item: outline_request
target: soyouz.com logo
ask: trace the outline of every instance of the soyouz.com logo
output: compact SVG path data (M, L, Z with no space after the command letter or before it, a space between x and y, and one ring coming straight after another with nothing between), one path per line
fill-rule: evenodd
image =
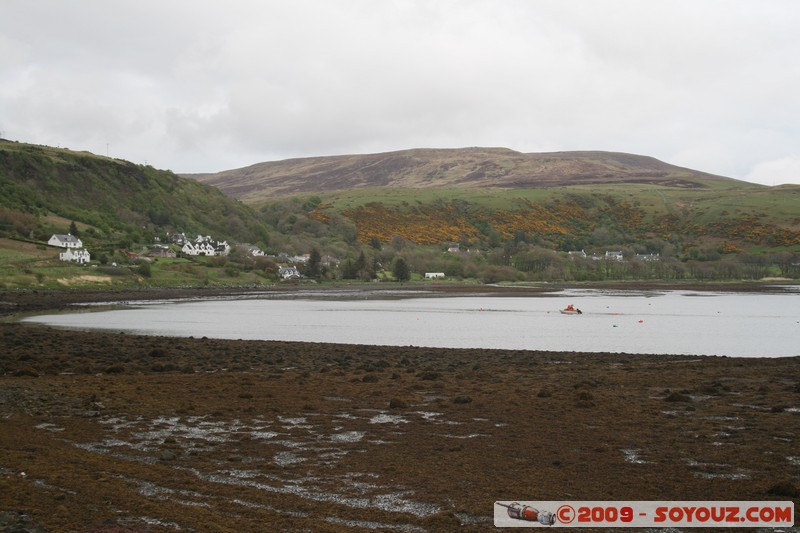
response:
M499 527L698 527L790 527L794 525L794 503L790 501L496 501L494 507L494 526Z

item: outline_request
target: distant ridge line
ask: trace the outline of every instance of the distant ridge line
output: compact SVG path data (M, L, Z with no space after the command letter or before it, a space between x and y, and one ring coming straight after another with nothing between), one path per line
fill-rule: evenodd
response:
M670 187L703 188L705 180L733 180L729 178L669 164L649 156L607 151L573 151L524 153L501 147L471 147L467 148L419 148L371 154L306 157L259 163L245 167L214 173L182 175L217 187L230 196L246 201L313 193L322 193L365 188L393 187L400 188L546 188L597 184L650 183Z

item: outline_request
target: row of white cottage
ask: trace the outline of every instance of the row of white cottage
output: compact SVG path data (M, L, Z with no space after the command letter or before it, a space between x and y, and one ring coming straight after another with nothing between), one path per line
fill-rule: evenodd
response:
M79 237L69 234L53 234L48 242L49 245L67 249L66 251L59 254L59 259L63 261L71 261L83 264L90 262L90 255L88 250L83 249L83 243ZM228 255L231 249L230 245L225 241L215 241L209 236L199 235L194 241L185 241L182 247L182 252L187 255L192 256L207 256ZM254 247L257 252L251 251L254 255L264 255L263 252Z
M194 241L188 241L184 243L181 250L184 254L192 256L207 256L228 255L231 249L230 245L225 241L215 241L209 236L198 235Z
M608 261L624 261L623 251L606 251L604 257L597 254L587 255L583 249L579 251L569 251L568 254L571 257L576 257L586 258L594 260L600 260L604 259ZM649 254L636 254L634 258L638 260L647 261L660 261L660 253L651 253Z
M76 236L69 234L53 234L48 242L49 245L67 249L66 251L59 254L59 259L63 261L71 261L83 264L90 262L90 253L84 248L81 239ZM226 241L215 241L209 236L199 236L193 241L189 241L184 244L182 248L182 252L191 256L205 256L228 255L231 248Z

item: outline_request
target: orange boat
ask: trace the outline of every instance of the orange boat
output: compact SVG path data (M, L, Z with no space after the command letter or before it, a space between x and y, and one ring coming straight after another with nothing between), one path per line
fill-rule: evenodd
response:
M579 315L583 313L580 309L576 308L571 304L569 304L565 309L561 309L559 313L570 315Z

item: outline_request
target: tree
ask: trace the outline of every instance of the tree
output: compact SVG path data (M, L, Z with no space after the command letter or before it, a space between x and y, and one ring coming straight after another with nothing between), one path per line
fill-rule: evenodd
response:
M357 279L357 272L355 268L354 269L354 264L351 258L348 258L342 267L342 279Z
M152 275L151 267L149 263L143 262L137 266L136 271L138 274L145 278L150 278Z
M410 271L409 267L407 263L402 257L398 257L394 262L393 273L395 277L398 281L406 281L410 280Z
M342 278L347 279L354 279L369 280L375 277L375 270L373 266L373 262L367 260L367 256L362 249L359 255L354 261L352 258L348 258L342 267Z
M76 221L71 221L69 229L69 233L74 236L77 237L79 236L79 231L75 222Z
M319 250L316 248L312 248L306 267L306 273L308 277L314 278L318 278L320 274L321 256Z
M363 250L361 250L360 254L354 265L354 270L358 273L359 273L366 267L367 263L365 254Z

